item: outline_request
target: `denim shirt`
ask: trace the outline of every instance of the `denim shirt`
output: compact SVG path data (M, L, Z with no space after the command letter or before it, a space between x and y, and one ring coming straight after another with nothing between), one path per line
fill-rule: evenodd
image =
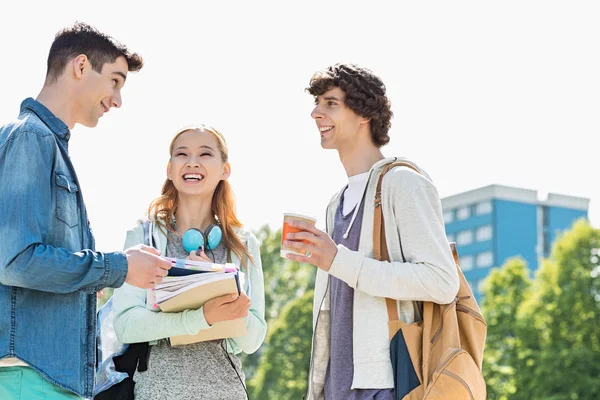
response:
M122 285L127 273L127 261L123 252L107 253L95 252L95 246L78 180L68 154L69 128L39 102L29 98L23 101L18 119L0 128L0 358L15 357L25 362L51 382L84 397L91 397L95 372L96 292L105 287L118 287Z

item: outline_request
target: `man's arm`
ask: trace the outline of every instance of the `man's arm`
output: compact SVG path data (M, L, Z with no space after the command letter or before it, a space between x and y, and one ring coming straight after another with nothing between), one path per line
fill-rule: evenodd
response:
M416 187L403 198L395 209L395 223L399 228L400 239L391 234L389 229L385 229L388 248L396 247L399 252L400 242L407 262L384 262L369 258L363 253L350 251L342 246L338 246L338 253L331 266L329 273L343 280L351 286L373 296L393 298L399 300L430 301L442 304L450 303L456 296L459 286L458 276L450 248L447 242L442 221L437 217L436 206L432 203L435 187Z
M410 189L394 184L396 179L391 177L393 190L388 191L383 201L393 202L394 223L399 229L395 232L386 224L386 237L389 250L399 251L401 234L401 242L406 262L391 262L379 261L368 257L362 252L352 251L341 245L337 246L326 233L307 225L297 226L309 232L292 234L292 240L309 240L311 244L295 243L294 246L312 253L311 257L306 257L291 255L291 259L302 262L308 262L326 271L344 281L351 287L377 297L387 297L399 300L431 301L442 304L450 303L455 297L459 286L457 271L446 239L438 194L434 186L421 178L409 175L408 179L402 179L405 185L409 180Z
M118 287L122 285L127 275L127 258L123 252L105 253L83 250L76 252L46 244L50 225L56 217L53 215L51 179L55 179L52 172L56 147L52 135L41 135L36 133L20 132L9 140L0 150L0 236L2 244L0 248L0 281L3 285L20 287L55 293L65 293L81 290L92 292L97 291L105 287ZM64 223L56 219L56 223Z

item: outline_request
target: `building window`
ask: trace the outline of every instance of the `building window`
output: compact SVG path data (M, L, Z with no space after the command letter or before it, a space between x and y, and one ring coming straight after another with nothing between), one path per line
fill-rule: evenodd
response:
M491 225L487 225L477 228L476 233L476 239L479 243L480 242L491 240L492 236L492 227Z
M447 234L447 238L448 242L454 242L455 240L455 235L453 234Z
M543 238L543 257L549 257L551 250L551 238L549 224L549 207L543 205L542 210L542 226L543 232L542 230Z
M452 223L454 219L454 215L453 210L447 210L449 211L444 211L443 215L444 223L449 224L447 223Z
M477 215L481 215L488 214L492 212L492 205L491 201L485 201L477 204L475 208L475 212Z
M457 219L460 220L464 220L469 218L470 216L470 208L469 206L465 206L460 208L457 210Z
M472 243L473 239L473 235L472 231L468 230L467 231L463 231L458 233L456 239L457 244L462 246L467 245Z
M460 266L462 271L468 271L472 269L473 269L473 257L469 255L467 256L460 257Z
M478 267L482 268L492 266L493 262L493 253L488 251L487 252L483 252L478 254L476 258L476 263Z

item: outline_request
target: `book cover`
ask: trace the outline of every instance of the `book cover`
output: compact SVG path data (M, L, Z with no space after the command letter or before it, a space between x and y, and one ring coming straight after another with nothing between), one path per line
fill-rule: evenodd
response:
M239 271L235 273L202 273L195 275L186 275L166 280L161 285L162 289L157 285L156 296L158 306L162 312L179 312L189 309L199 309L206 301L223 295L240 293L241 289ZM210 340L244 336L247 332L244 318L234 320L217 322L207 329L200 330L199 334L174 336L170 338L171 345L174 346Z

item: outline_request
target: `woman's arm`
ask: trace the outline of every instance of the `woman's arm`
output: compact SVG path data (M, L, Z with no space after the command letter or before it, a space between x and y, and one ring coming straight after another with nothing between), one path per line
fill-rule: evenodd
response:
M251 287L249 295L250 299L250 307L246 319L247 334L243 337L228 339L229 344L233 347L234 353L237 348L247 354L253 353L258 350L264 341L266 335L267 325L265 319L265 307L264 280L258 240L251 232L248 241L248 249L254 263L248 263L247 274L247 278Z
M123 343L133 343L151 341L179 335L193 335L202 330L210 327L204 317L203 308L174 313L166 313L154 311L146 308L146 290L126 284L115 290L113 296L113 307L115 315L114 327L118 339ZM141 222L136 228L128 231L124 248L144 243L143 230Z

